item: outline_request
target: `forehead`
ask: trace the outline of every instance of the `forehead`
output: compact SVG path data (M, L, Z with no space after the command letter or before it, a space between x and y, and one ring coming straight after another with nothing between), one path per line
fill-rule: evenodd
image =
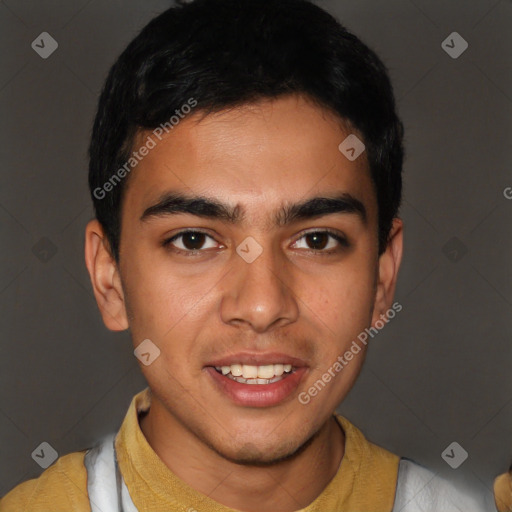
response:
M339 145L353 132L337 116L301 97L291 96L242 106L208 115L193 112L180 121L160 140L150 131L140 133L134 145L134 151L150 137L157 143L133 170L127 185L123 209L128 214L139 215L165 192L176 191L191 195L214 197L239 206L245 220L264 220L266 213L288 202L296 202L319 193L348 193L364 203L370 217L375 215L376 201L365 152L352 162L339 149Z

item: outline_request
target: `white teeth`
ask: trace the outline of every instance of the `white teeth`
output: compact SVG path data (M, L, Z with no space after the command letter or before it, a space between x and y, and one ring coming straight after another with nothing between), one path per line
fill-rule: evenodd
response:
M230 371L232 375L237 377L242 376L243 373L242 369L242 365L236 364L230 366Z
M281 380L281 377L276 377L272 379L266 379L256 378L246 379L242 377L234 377L230 374L228 374L227 377L240 383L253 385L258 384L267 384Z
M283 374L284 370L284 365L282 364L275 364L274 367L274 372L276 376L280 376Z
M258 366L247 365L243 364L242 369L243 377L246 379L253 378L257 378L258 376Z
M272 365L266 365L257 367L257 376L262 379L269 379L273 377L274 375L274 365L270 364Z
M290 373L292 370L292 364L271 364L256 366L257 365L234 364L233 365L227 366L216 367L216 370L222 373L222 375L226 376L238 382L250 384L267 384L281 380L284 373Z

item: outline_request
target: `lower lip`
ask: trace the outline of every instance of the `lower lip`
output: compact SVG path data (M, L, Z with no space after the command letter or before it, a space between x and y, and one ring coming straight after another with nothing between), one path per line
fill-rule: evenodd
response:
M295 391L308 368L304 367L298 368L286 377L276 382L269 384L243 384L229 378L221 374L212 367L206 367L206 370L220 390L225 395L238 405L254 407L266 407L278 405L291 395Z

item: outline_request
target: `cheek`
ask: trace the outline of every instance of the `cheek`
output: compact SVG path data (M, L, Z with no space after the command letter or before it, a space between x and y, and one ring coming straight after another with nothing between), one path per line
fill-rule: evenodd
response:
M304 302L317 320L316 322L333 338L344 340L355 336L370 324L375 293L374 286L374 278L371 270L367 264L367 268L361 269L350 267L334 269L321 277L304 279L301 286L302 294L308 298Z
M132 264L124 269L125 276L124 280L125 295L132 315L130 327L135 340L141 337L159 340L166 343L180 332L186 330L192 336L194 324L201 325L199 318L207 314L208 308L209 290L211 290L210 277L204 275L190 276L177 271L175 266L161 260L146 258L139 255L130 259Z

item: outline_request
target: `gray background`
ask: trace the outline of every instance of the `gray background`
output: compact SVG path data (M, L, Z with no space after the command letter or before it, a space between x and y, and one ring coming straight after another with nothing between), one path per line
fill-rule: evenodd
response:
M511 185L512 79L512 3L508 0L449 1L374 0L328 1L319 2L379 53L390 70L406 131L405 202L401 213L406 223L406 251L396 296L404 309L373 341L365 369L350 396L339 409L374 442L450 476L470 481L477 489L489 488L494 477L507 468L512 456L511 304L511 250L512 202L504 197L503 190ZM145 387L127 333L113 334L103 328L83 261L84 226L93 215L86 185L86 148L98 95L109 66L142 26L171 3L166 1L4 0L0 2L0 106L1 118L0 157L2 176L0 192L0 223L2 242L0 265L1 344L0 349L0 496L20 481L39 475L41 470L30 454L44 440L62 454L90 446L94 440L119 426L133 394ZM461 444L470 456L458 470L449 469L440 454L453 440ZM454 60L441 48L441 42L455 30L470 44L466 52ZM60 46L46 61L30 45L42 31L50 32Z

